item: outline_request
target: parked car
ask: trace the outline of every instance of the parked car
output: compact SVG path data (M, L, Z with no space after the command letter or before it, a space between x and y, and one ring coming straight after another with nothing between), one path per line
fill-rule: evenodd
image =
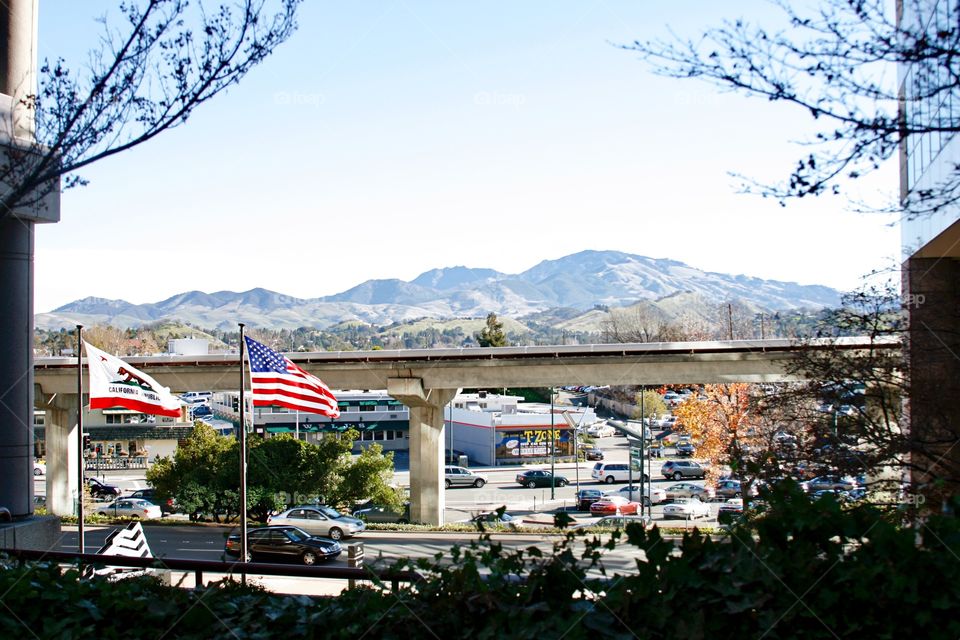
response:
M673 391L667 391L663 396L663 401L670 407L675 406L681 402L683 398L677 392Z
M602 450L594 446L582 446L581 451L586 461L604 460L604 454Z
M484 486L488 481L487 477L473 472L463 467L457 466L445 466L445 487L449 488L457 486L470 486L480 488Z
M695 455L695 448L691 441L680 441L675 448L678 456L687 457L691 457Z
M307 565L312 565L320 561L333 560L341 554L342 548L338 541L313 535L294 526L270 526L250 530L247 535L248 560L259 562L275 562L279 561L298 562ZM234 533L227 538L224 549L226 555L239 557L241 545L240 534Z
M641 488L637 485L628 485L616 492L615 495L620 495L628 500L641 502L645 505L662 503L668 499L665 491L659 487L654 488L647 484L641 500Z
M505 512L500 514L496 511L492 511L479 514L471 518L471 522L478 524L489 525L499 525L512 530L517 530L520 525L520 519Z
M665 491L667 499L672 500L695 498L702 500L711 500L714 496L714 491L712 487L706 487L690 483L677 483L667 487Z
M743 500L740 498L729 498L724 503L719 506L717 516L718 524L724 525L728 525L733 523L737 520L742 517L744 509Z
M590 505L590 513L593 515L636 515L640 507L640 503L630 501L623 497L619 496L606 496Z
M706 474L706 469L698 463L691 461L679 460L668 461L663 464L660 471L661 475L665 478L678 480L682 478L704 478Z
M44 463L38 461L34 461L33 470L33 475L35 476L46 475L46 467Z
M850 491L856 487L856 482L853 478L836 475L821 475L802 483L801 486L806 492L811 493L822 490Z
M576 495L578 511L589 511L590 505L603 497L603 492L598 489L582 489L577 491Z
M356 535L366 530L363 520L342 514L331 507L324 505L305 505L291 508L273 516L268 517L267 524L299 528L311 535L327 537L336 540Z
M115 498L120 496L122 492L117 486L106 484L92 477L85 478L92 497L97 500L106 500Z
M686 499L681 499L664 507L664 518L686 518L693 519L701 517L709 518L711 514L709 505L695 498L688 498Z
M566 477L552 474L550 471L542 470L528 470L518 474L515 479L518 484L527 488L546 487L554 486L557 487L563 487L570 483Z
M642 474L644 481L649 480L649 476L638 467L634 466L632 471L629 463L619 463L599 462L594 465L591 475L592 479L610 484L617 482L628 482L632 480L640 480Z
M134 519L157 519L162 517L162 512L160 507L144 499L128 498L120 498L110 503L97 508L96 513L100 515L115 517L124 517Z
M810 496L812 500L820 500L828 497L833 499L837 502L846 502L848 499L848 493L845 491L830 489L822 489L813 492Z
M197 419L205 417L213 416L213 411L211 407L207 404L199 404L191 406L190 413L191 418Z
M172 497L165 500L160 500L157 496L154 488L146 488L137 490L124 497L129 498L143 499L157 505L161 508L163 515L177 513L177 507Z
M649 526L651 522L650 517L643 515L615 515L613 516L606 516L594 521L580 523L570 527L570 529L591 529L612 528L617 529L624 528L631 523L635 523L645 527Z
M602 438L615 436L617 434L617 430L613 427L604 422L599 422L589 426L586 430L587 435L594 437Z
M716 498L742 498L742 486L740 481L735 479L726 479L718 482L715 491ZM749 495L754 496L758 494L758 489L757 484L752 484Z
M353 512L353 516L368 523L387 523L406 524L410 522L410 505L408 502L401 510L397 510L381 505L374 505L357 510Z

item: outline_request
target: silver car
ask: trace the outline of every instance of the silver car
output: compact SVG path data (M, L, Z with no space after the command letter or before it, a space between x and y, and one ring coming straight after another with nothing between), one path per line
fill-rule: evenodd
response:
M345 515L328 506L322 505L310 505L290 508L277 515L268 517L267 525L276 525L295 526L313 535L326 537L337 540L359 534L365 530L365 523L360 519Z
M445 466L445 487L450 488L456 486L470 486L480 488L484 486L488 481L486 477L482 475L474 473L464 467L456 466Z
M713 487L706 487L690 483L676 483L665 488L666 499L673 500L696 498L705 501L711 500L715 496Z

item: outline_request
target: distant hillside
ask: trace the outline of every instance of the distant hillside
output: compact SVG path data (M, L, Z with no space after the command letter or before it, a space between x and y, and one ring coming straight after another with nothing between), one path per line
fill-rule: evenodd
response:
M838 305L840 292L825 286L790 283L745 276L706 272L673 260L656 259L613 251L585 251L555 260L547 260L520 274L504 274L491 269L475 269L462 266L429 270L409 282L395 279L369 280L338 294L319 298L301 299L259 288L239 293L187 291L156 303L134 305L125 301L88 297L36 316L37 328L56 329L77 325L109 324L118 327L135 327L164 319L215 329L231 329L241 320L252 327L286 328L311 327L321 329L352 321L378 325L428 318L482 318L491 311L505 318L530 318L530 322L553 326L571 322L570 329L591 326L599 314L578 317L596 306L626 306L649 300L669 316L680 313L670 305L688 306L697 300L713 304L735 299L752 308L769 310L816 309Z

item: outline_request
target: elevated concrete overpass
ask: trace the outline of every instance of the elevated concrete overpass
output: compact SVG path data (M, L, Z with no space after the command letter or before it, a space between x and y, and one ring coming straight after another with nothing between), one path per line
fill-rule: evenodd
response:
M567 385L639 385L724 383L737 382L780 382L798 379L789 366L804 351L839 348L851 352L882 348L900 348L896 342L878 344L866 338L845 338L829 343L801 344L785 339L738 341L620 344L301 353L286 354L295 363L324 380L332 389L383 389L410 408L411 516L416 520L440 524L443 512L443 454L444 430L443 409L461 388L545 387ZM48 461L48 503L53 495L56 512L66 510L76 489L69 484L77 475L77 469L68 470L77 457L66 453L76 445L76 358L53 357L35 359L36 406L48 410L47 441L56 459ZM124 358L176 392L191 390L238 390L241 384L239 355L233 353L201 356L160 356Z

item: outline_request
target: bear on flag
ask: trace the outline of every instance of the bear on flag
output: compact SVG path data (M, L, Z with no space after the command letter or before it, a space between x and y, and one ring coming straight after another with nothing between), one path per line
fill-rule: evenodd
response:
M84 342L89 374L89 388L90 410L122 407L150 415L177 417L181 415L181 401L170 393L169 389L158 384L153 378L131 366L122 360Z

